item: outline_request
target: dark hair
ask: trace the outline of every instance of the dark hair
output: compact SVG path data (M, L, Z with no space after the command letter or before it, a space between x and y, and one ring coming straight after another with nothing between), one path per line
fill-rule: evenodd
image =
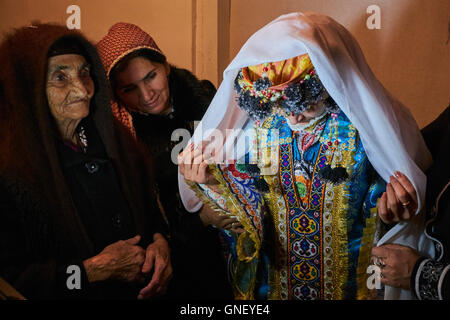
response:
M115 78L117 73L124 71L128 66L131 61L135 58L140 57L144 58L152 62L163 64L167 62L166 57L162 54L156 51L144 48L132 52L121 59L111 70L109 77L110 83L115 96L115 91L117 84Z

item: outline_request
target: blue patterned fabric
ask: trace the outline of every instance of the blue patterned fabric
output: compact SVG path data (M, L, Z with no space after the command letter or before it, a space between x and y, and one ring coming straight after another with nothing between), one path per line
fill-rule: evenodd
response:
M357 132L345 115L341 111L336 118L328 118L320 140L307 149L304 154L306 162L315 163L307 203L303 205L295 185L295 178L293 168L293 159L299 157L293 133L287 123L285 118L279 115L273 115L268 129L278 129L281 143L279 147L279 180L285 202L287 219L285 227L287 240L287 257L285 264L288 276L286 280L287 299L355 299L358 294L358 264L361 260L360 253L369 254L370 250L360 247L367 221L371 216L371 210L377 205L377 200L385 190L385 183L378 176L368 160ZM252 265L253 281L249 275L242 277L242 262L236 260L236 265L241 265L241 275L234 280L254 283L254 297L259 299L270 298L279 298L280 287L272 288L270 284L271 273L279 272L271 264L264 250ZM337 156L339 151L344 156L338 164L346 168L349 178L340 185L335 186L322 179L319 174ZM329 213L332 217L334 226L340 225L340 229L328 234L325 227L324 208L326 192L335 194L331 201L339 203L341 207L332 209ZM233 177L239 187L248 198L262 199L251 193L255 190L250 187L249 181L241 181ZM333 261L333 267L327 267L325 253L330 249L344 251L329 257L342 261ZM237 237L226 232L233 258L237 256L234 251ZM333 281L332 286L339 289L326 289L325 281ZM338 239L326 242L325 237L335 235L337 231ZM248 283L236 283L239 288L249 288ZM340 271L337 264L346 269ZM328 273L328 280L324 279Z

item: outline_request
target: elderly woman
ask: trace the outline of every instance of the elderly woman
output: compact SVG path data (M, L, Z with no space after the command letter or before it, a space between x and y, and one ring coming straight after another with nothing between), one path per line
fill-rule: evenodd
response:
M1 147L0 174L0 274L27 298L116 298L125 299L148 298L164 292L171 275L170 249L164 235L166 230L155 199L148 157L136 144L127 131L112 117L106 77L96 50L80 33L68 30L63 26L40 24L18 29L7 35L0 47L0 59L3 70L0 76Z
M236 299L369 299L367 268L370 263L372 245L384 231L377 220L377 200L385 190L385 181L399 169L412 181L417 191L396 200L394 204L403 208L391 213L411 221L401 221L385 234L379 242L407 242L426 253L429 248L417 242L420 226L415 215L423 205L425 178L423 171L430 163L430 157L416 124L409 111L385 90L370 70L357 42L347 30L331 18L313 13L293 13L279 17L251 36L224 72L224 80L194 135L193 142L200 146L180 155L180 171L186 181L180 179L180 193L187 208L193 208L201 200L222 211L223 215L233 215L239 217L240 227L232 232L225 230L229 244L230 270L233 276L233 287ZM386 296L398 298L410 298L410 293L387 290ZM388 190L404 188L400 177L397 184L387 184Z
M220 253L220 243L217 230L207 225L225 226L235 222L234 218L216 217L208 206L198 206L193 214L186 211L180 199L177 183L178 179L176 160L177 152L173 148L178 142L178 137L173 140L174 133L179 132L190 135L193 133L195 122L201 119L215 92L214 86L207 80L200 81L189 71L169 64L166 57L151 36L135 25L127 23L116 23L96 46L111 84L114 94L113 113L147 148L156 160L156 179L160 203L169 223L174 270L174 274L169 291L170 297L181 298L188 296L192 299L212 299L233 297L227 281L225 264ZM187 138L179 144L186 144Z

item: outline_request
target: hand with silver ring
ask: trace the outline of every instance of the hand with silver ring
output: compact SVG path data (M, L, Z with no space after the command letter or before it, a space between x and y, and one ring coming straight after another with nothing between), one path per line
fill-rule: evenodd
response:
M372 248L372 254L374 259L376 259L373 263L380 268L380 280L382 284L400 288L410 290L411 276L413 268L420 256L417 251L409 247L395 244L387 244L381 246Z

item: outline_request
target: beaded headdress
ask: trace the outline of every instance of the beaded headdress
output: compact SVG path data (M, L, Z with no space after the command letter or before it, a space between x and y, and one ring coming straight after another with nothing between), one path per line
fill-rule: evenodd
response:
M271 115L273 111L280 111L286 114L298 114L307 110L311 105L315 104L321 100L325 99L324 103L328 111L337 112L338 108L336 104L333 100L327 93L316 73L308 54L304 54L296 57L281 61L268 63L242 68L235 79L235 89L239 96L238 104L240 108L247 112L250 118L257 121L262 120Z

